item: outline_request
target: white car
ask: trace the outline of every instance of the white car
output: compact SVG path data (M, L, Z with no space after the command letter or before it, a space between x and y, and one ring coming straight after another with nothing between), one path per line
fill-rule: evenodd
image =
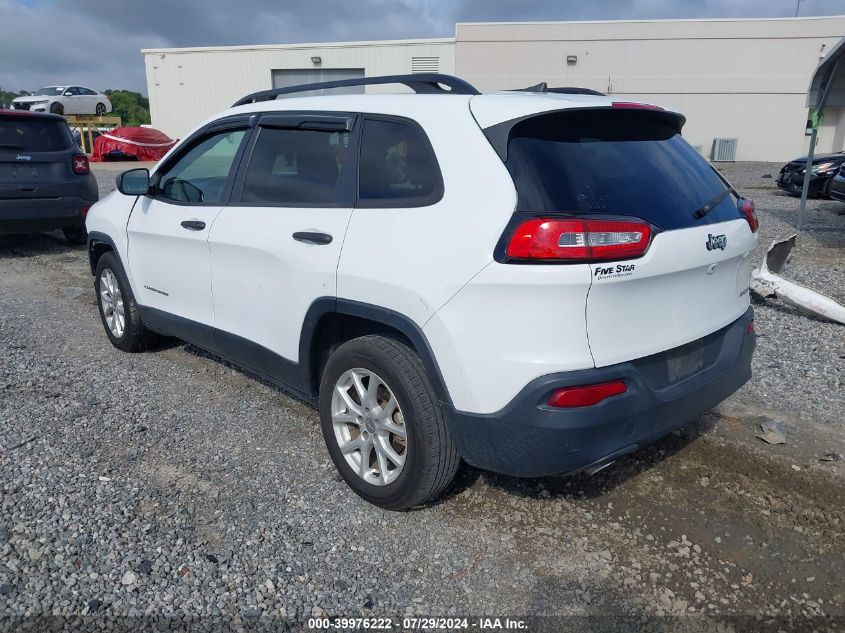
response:
M12 109L40 112L46 112L63 115L74 115L85 114L102 116L112 111L112 107L108 96L82 86L48 86L37 91L30 96L23 96L15 98L12 102Z
M451 482L461 460L481 468L516 476L541 476L596 470L702 415L749 380L755 339L749 296L750 257L757 241L753 202L739 196L680 135L685 117L672 111L578 90L481 94L458 78L438 74L339 81L256 93L198 127L150 171L135 168L118 177L119 190L93 206L87 218L91 267L106 333L113 345L130 353L148 348L153 333L178 337L229 360L318 407L328 453L348 485L364 499L388 509L408 509L433 498ZM281 94L360 83L405 83L419 94L313 96L275 100Z

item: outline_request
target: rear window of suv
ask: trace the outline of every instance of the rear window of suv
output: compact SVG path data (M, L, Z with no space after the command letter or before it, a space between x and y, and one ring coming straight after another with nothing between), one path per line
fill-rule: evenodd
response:
M506 165L518 190L518 212L555 212L639 217L663 229L669 230L741 218L734 196L728 196L702 218L694 219L692 214L726 190L726 184L702 156L683 139L672 115L656 111L629 109L588 110L584 109L539 115L516 123L511 130L508 141Z
M0 116L0 151L7 150L30 152L38 152L61 151L70 148L73 141L67 124L61 120L27 116Z

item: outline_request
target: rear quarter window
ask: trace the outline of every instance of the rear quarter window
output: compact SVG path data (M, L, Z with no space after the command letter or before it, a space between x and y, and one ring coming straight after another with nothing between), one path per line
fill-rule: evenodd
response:
M558 112L532 117L514 124L508 140L506 166L514 181L518 194L518 211L527 212L630 216L641 218L665 230L684 228L741 218L734 196L728 196L703 218L695 219L693 213L726 189L726 184L704 159L683 139L672 114L645 110L589 109Z
M419 126L408 122L393 120L365 119L360 151L358 207L414 207L431 205L440 200L443 194L442 178L435 154L427 137Z
M10 150L28 152L40 152L61 151L70 148L72 144L72 138L66 123L59 120L34 117L0 117L0 150Z

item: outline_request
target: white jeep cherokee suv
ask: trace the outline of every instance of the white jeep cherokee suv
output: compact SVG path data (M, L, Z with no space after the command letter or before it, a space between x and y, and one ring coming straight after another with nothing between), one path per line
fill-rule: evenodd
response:
M449 484L462 460L481 468L517 476L544 476L596 469L659 438L713 407L748 381L755 340L749 297L749 259L756 242L757 221L751 201L740 197L681 136L684 116L651 105L622 102L587 90L534 88L527 91L481 94L457 77L413 75L341 81L255 93L199 127L149 171L135 168L118 177L118 190L91 208L87 220L91 266L106 334L116 347L129 353L147 348L152 333L177 337L225 358L318 407L328 452L347 484L364 499L388 509L407 509L434 497ZM403 83L418 93L275 98L281 94L353 84Z

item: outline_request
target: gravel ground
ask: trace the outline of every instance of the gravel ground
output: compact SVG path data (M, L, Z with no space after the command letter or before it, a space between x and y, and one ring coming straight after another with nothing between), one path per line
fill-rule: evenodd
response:
M126 355L111 347L101 329L84 248L70 248L56 235L0 239L0 629L44 628L49 621L34 616L86 616L82 627L165 628L155 617L191 618L193 630L252 626L305 628L309 615L545 615L528 630L563 630L562 616L579 616L565 625L586 630L803 630L845 626L845 490L842 464L817 460L827 451L845 452L844 331L769 301L756 304L760 340L752 382L714 411L657 444L593 476L518 481L464 467L447 495L429 508L402 514L384 512L357 499L337 477L323 445L315 412L273 388L192 347L173 342L151 353ZM796 201L773 190L774 165L740 164L725 167L725 174L761 208L761 257L768 242L793 232ZM787 273L789 277L845 299L844 233L806 233ZM788 424L787 445L770 448L754 438L756 425L768 416ZM812 220L843 221L836 213L845 204L812 202ZM109 191L117 165L97 165L101 188Z
M755 380L728 401L751 405L782 419L799 434L804 425L817 423L834 427L845 436L845 327L802 315L796 310L777 301L755 302L759 346L754 362ZM818 199L807 204L806 226L839 226L841 231L803 231L792 260L783 273L785 277L831 296L845 304L845 203ZM773 178L764 178L765 175L777 176L780 165L772 163L739 163L722 168L724 175L745 195L755 200L761 220L760 237L754 265L759 265L772 241L786 238L796 233L799 200L778 190Z

